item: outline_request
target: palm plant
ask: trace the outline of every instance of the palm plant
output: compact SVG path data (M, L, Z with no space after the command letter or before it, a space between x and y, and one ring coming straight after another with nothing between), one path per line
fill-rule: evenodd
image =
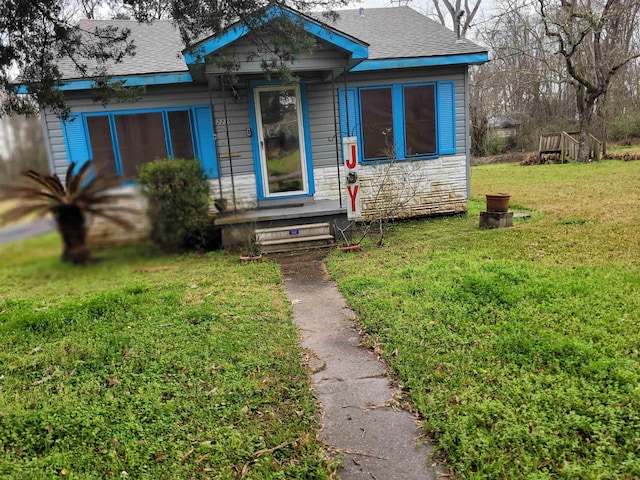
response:
M132 228L131 223L121 218L118 213L137 211L117 204L119 200L131 197L131 192L113 192L113 188L122 185L122 178L115 176L106 176L96 172L93 161L88 161L77 169L74 161L67 169L64 185L57 175L43 175L32 170L27 171L21 175L21 184L5 185L0 188L0 199L15 199L19 201L18 205L6 212L2 218L3 222L13 221L30 214L42 217L51 212L63 242L62 261L78 264L89 262L91 256L86 242L88 229L87 218L91 215L102 217L125 228Z

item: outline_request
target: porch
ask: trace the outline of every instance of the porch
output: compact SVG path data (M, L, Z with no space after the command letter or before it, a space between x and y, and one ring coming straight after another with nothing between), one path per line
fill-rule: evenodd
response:
M322 200L305 203L295 203L273 206L261 206L255 209L236 210L219 214L214 220L214 226L220 229L221 235L222 247L226 249L241 248L247 244L249 236L258 230L272 229L286 230L287 235L277 235L283 240L288 238L288 242L282 241L276 242L272 245L263 245L265 251L292 250L298 248L309 248L332 245L334 240L333 226L335 222L342 228L348 224L346 213L346 205L338 200Z

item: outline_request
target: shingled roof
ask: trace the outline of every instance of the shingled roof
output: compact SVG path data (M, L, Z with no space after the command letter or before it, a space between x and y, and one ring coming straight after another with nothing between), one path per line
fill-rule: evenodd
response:
M89 20L85 19L80 21L79 25L81 29L87 32L93 32L96 27L101 28L112 26L131 31L130 36L135 46L135 55L125 57L121 63L109 65L109 74L116 76L120 76L176 72L186 72L188 69L181 54L183 44L179 32L170 21L156 21L151 24L141 23L134 20ZM64 79L72 79L80 77L71 59L64 58L57 63ZM94 59L88 62L89 72L97 65Z
M353 10L340 10L338 20L329 25L369 44L369 60L408 58L440 56L487 52L486 48L481 47L465 39L457 40L456 33L407 6L401 7L364 9L362 17L359 9Z
M378 60L459 55L486 52L487 50L465 39L457 40L455 33L409 7L365 9L362 17L359 9L338 11L339 17L335 22L326 23L328 26L369 44L369 60ZM89 32L98 27L113 26L130 29L132 39L136 47L136 54L132 57L126 57L121 63L109 65L109 75L116 76L145 75L149 74L189 72L181 51L184 47L178 31L171 21L156 21L151 24L139 23L134 20L82 20L79 27ZM71 59L63 59L58 63L64 79L74 79L80 77ZM90 69L96 66L95 62L89 62Z

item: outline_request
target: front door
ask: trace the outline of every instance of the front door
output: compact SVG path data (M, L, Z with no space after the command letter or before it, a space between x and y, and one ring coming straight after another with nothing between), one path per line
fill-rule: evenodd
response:
M306 158L304 144L304 138L300 90L298 86L271 86L255 88L254 92L260 154L260 163L262 183L262 190L265 198L274 198L295 195L304 195L309 193Z

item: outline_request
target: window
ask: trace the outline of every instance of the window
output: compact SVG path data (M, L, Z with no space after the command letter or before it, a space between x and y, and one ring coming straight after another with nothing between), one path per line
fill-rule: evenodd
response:
M390 155L391 144L387 144L387 136L392 142L393 124L392 93L391 88L376 88L372 89L364 89L360 90L360 94L362 135L362 143L364 154L364 158L369 159L384 158Z
M98 172L108 175L113 175L117 174L116 164L114 155L112 138L109 120L109 116L92 116L87 118L87 125L89 134L92 141L93 158Z
M397 159L424 158L456 153L455 108L455 86L453 81L446 80L419 84L397 84L379 87L361 87L339 88L338 97L342 137L359 135L360 156L365 162L381 160L393 153Z
M121 175L127 179L137 176L139 166L154 159L167 157L194 158L194 151L189 110L171 110L166 112L157 111L138 113L114 112L103 115L87 115L86 120L90 146L97 168L102 172ZM164 135L168 129L169 139Z
M405 155L410 156L435 155L436 151L436 137L435 106L434 85L419 85L417 86L406 86L403 88L404 110Z
M201 163L204 173L210 178L218 178L218 169L212 112L210 105L196 105L177 108L161 108L131 111L115 111L99 113L72 113L62 123L66 151L68 160L80 165L92 158L100 170L106 173L121 175L127 179L136 176L139 165L159 157L197 158Z
M189 117L189 112L185 110L179 110L175 111L170 111L167 113L168 117L171 141L174 158L194 158L194 152L193 148Z

